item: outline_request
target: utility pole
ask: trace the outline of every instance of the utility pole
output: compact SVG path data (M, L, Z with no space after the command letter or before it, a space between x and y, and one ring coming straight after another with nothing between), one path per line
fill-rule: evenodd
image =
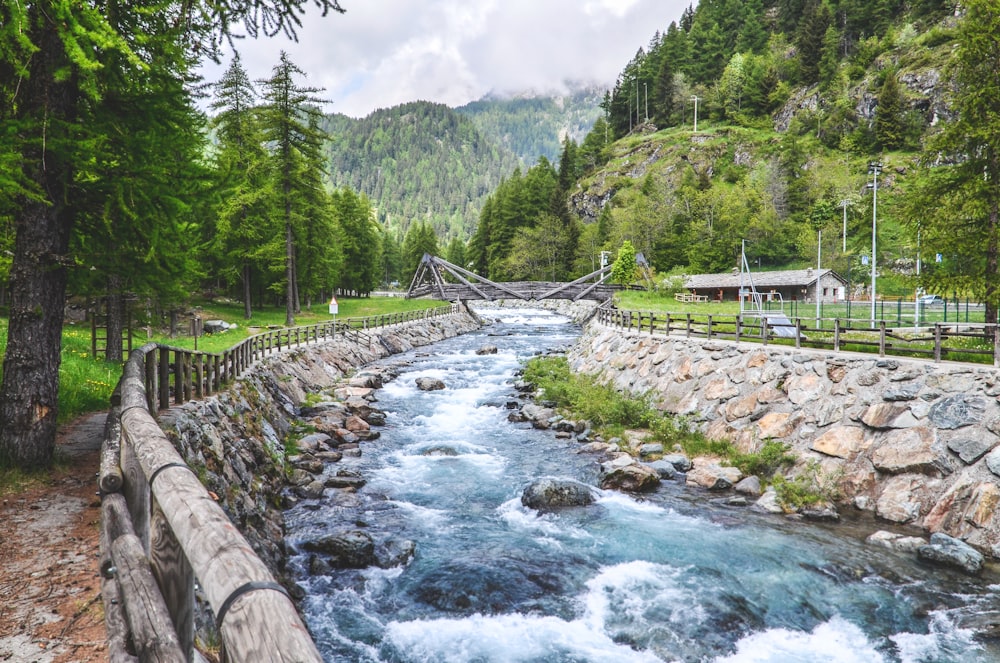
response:
M648 85L644 81L644 92L645 114L645 120L647 123L649 119L648 112Z
M693 94L692 99L694 103L694 128L693 130L696 134L697 130L697 118L698 102L699 98Z
M881 162L869 162L869 173L873 175L873 183L871 187L873 191L873 209L872 232L871 287L871 321L872 327L874 327L876 318L876 263L877 231L877 204L878 176L884 166Z
M846 254L846 243L847 221L847 208L850 203L850 201L846 198L840 201L840 205L843 209L843 240L842 253Z
M820 325L821 305L821 253L822 231L818 229L817 252L817 271L816 294L816 328L818 329Z

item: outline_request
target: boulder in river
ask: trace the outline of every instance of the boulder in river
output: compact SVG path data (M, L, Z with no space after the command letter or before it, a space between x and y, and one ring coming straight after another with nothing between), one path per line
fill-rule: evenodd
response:
M420 377L415 380L418 389L425 391L429 391L442 390L446 388L445 384L441 379L426 377Z
M601 488L606 489L638 493L651 492L661 483L660 476L656 470L646 465L635 463L613 470L601 479Z
M967 544L961 541L940 532L931 534L929 545L920 546L917 550L918 557L923 560L951 567L957 568L970 575L976 575L980 573L983 567L984 561L983 555Z
M334 568L365 568L372 565L376 562L375 545L371 536L366 532L358 530L351 530L334 534L326 535L316 539L304 542L301 547L308 552L320 553L325 556L325 560Z
M488 344L482 346L476 350L476 355L485 355L496 354L498 353L498 349L496 345Z
M591 487L580 482L567 479L547 478L542 478L534 481L525 488L522 494L521 501L524 506L537 510L541 510L573 506L581 506L591 504L594 500L594 495Z

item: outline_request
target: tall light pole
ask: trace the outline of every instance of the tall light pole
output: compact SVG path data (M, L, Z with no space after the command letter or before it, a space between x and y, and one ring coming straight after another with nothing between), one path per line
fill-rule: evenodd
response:
M694 105L694 128L693 130L696 134L697 130L697 119L698 101L699 99L695 94L692 98Z
M840 205L843 209L843 234L842 232L843 239L842 252L846 255L846 243L847 221L847 208L851 202L847 199L840 200Z
M871 187L873 191L873 209L872 232L871 278L871 321L872 327L874 327L876 318L876 258L877 236L876 232L877 228L877 202L878 176L883 167L882 162L869 162L869 173L873 175L873 183Z
M644 82L644 96L645 116L645 120L647 123L649 119L648 114L648 87L646 82Z
M816 326L818 330L820 325L821 305L821 255L822 231L818 229L817 250L817 271L816 294Z

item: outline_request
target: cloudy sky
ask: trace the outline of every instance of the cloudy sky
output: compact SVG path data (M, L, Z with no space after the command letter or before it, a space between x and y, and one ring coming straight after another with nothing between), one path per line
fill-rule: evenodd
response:
M325 89L321 96L332 102L326 112L338 112L360 118L375 110L414 100L434 101L457 107L491 93L559 90L565 81L592 82L609 87L640 46L644 48L657 30L664 31L693 0L340 0L347 13L320 18L317 11L306 14L297 44L282 37L240 40L238 47L245 68L253 80L269 77L282 49L307 76L303 84ZM231 58L228 53L221 66L207 66L202 72L209 83L218 80Z

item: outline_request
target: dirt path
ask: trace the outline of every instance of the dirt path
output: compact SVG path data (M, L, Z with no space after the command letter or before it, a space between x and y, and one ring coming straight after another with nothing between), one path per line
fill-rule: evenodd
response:
M95 490L105 413L85 417L59 430L58 446L70 459L65 469L57 470L49 483L0 499L0 662L13 661L28 663L94 663L107 660L106 641L98 568L100 502Z

